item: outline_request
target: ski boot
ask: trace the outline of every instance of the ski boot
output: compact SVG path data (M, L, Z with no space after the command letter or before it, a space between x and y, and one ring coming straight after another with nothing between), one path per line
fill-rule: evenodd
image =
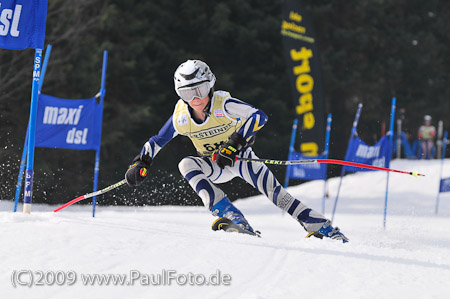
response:
M242 233L245 233L253 235L259 235L259 232L253 230L244 216L230 201L227 197L225 197L214 205L211 210L212 214L219 217L213 224L212 230L216 230L235 231Z
M349 242L349 239L342 233L340 231L338 227L333 227L330 220L327 220L322 227L317 232L313 232L309 233L306 237L307 238L314 236L321 239L325 236L335 240L340 240L344 243L345 243Z

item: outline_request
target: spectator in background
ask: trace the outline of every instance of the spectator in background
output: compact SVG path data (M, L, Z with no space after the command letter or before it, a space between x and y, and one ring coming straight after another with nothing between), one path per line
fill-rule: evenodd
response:
M433 158L432 149L434 145L434 138L436 134L436 130L434 126L431 125L432 116L428 115L424 115L424 124L419 128L418 137L419 138L422 151L422 154L420 158L432 159Z

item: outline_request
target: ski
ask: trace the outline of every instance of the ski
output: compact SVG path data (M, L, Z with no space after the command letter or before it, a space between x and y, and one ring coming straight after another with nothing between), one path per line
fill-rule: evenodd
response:
M254 236L260 237L260 232L258 231L253 232L245 229L238 225L233 222L229 219L221 217L214 221L214 222L212 226L212 230L216 231L221 230L225 231L226 232L235 232L239 233L248 234Z

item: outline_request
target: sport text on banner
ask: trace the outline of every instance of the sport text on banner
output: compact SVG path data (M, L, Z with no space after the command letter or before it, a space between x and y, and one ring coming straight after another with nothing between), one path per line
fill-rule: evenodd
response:
M46 23L47 7L47 0L0 0L0 48L15 50L22 50L27 48L42 49L44 45Z
M325 180L327 177L327 165L323 163L310 163L312 164L307 164L289 165L288 176L290 179L305 180ZM289 154L289 160L296 160L319 159L326 159L325 155L313 156L307 156L300 154L302 153L294 152Z
M443 178L445 179L441 179L440 184L440 188L439 192L450 192L450 178Z
M291 93L295 107L296 114L299 121L299 127L297 134L296 142L294 149L304 155L312 156L316 156L324 151L324 142L321 136L325 130L325 103L321 70L321 65L319 49L314 33L312 20L308 14L298 1L292 0L285 0L282 13L281 33L283 44L285 61L288 71L291 89Z
M351 140L345 159L347 161L367 164L380 167L389 167L389 163L390 159L389 154L389 148L390 144L389 140L387 136L385 136L377 142L377 144L370 146L366 144L357 136ZM345 171L349 172L366 171L370 171L367 169L345 166Z
M97 150L100 146L102 104L96 104L96 98L72 100L68 99L62 99L47 95L41 94L39 97L36 130L36 147L59 148L81 150Z

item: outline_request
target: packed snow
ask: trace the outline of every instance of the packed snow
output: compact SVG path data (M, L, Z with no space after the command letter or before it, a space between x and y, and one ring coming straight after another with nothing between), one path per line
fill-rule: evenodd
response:
M12 213L13 201L7 200L0 201L0 282L1 298L239 298L450 298L450 193L441 193L439 213L435 216L441 161L419 161L393 160L391 168L427 174L420 178L396 173L390 173L386 228L382 228L387 172L368 172L346 175L343 182L334 222L351 241L345 244L329 239L305 238L306 232L289 215L284 214L263 196L240 199L235 202L255 229L262 231L262 239L248 235L211 231L214 218L202 207L161 206L155 207L108 207L98 206L96 218L91 218L91 206L76 204L56 213L51 212L56 206L33 204L31 215ZM314 181L291 187L290 192L309 206L320 212L324 181ZM128 280L121 285L92 283L85 282L89 274L111 274L126 275L126 279L133 277L133 284ZM333 178L328 181L328 196L325 215L330 216L340 178ZM443 177L450 177L450 159L444 165ZM170 275L170 285L163 279L163 275ZM68 201L81 194L73 194ZM201 284L209 279L210 285ZM59 275L55 281L52 275Z

